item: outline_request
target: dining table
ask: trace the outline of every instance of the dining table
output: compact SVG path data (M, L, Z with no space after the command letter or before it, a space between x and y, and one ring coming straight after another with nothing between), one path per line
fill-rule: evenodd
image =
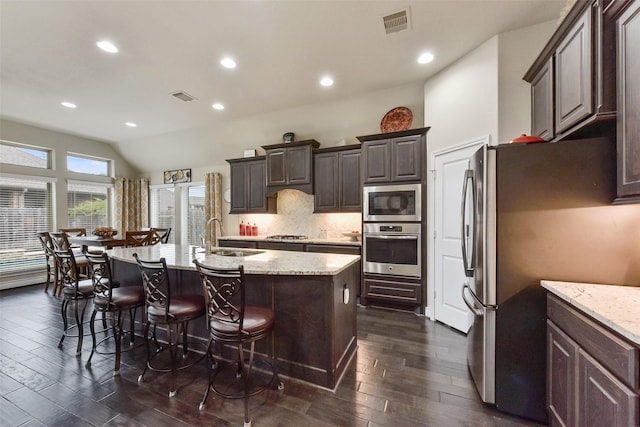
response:
M107 249L111 249L115 247L124 247L126 244L126 239L122 238L115 238L114 236L108 237L104 237L92 235L93 236L68 236L68 239L71 244L80 245L83 251L87 251L89 246L94 247L103 247Z

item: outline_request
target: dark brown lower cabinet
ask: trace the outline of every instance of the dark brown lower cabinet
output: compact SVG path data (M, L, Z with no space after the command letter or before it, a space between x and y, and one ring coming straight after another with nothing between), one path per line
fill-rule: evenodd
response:
M363 290L360 302L364 305L368 305L369 303L382 302L389 306L410 307L416 307L421 305L422 301L422 285L419 279L406 279L387 276L371 275L368 274L364 276L363 285Z
M592 426L623 427L640 426L640 348L554 296L549 295L547 302L548 325L547 332L547 402L551 426Z

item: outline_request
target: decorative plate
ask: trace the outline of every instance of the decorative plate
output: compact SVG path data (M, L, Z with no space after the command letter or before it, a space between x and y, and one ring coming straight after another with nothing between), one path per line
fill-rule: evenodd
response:
M385 133L406 130L410 128L413 117L412 111L408 108L404 107L396 107L386 113L381 122L380 126L381 132Z

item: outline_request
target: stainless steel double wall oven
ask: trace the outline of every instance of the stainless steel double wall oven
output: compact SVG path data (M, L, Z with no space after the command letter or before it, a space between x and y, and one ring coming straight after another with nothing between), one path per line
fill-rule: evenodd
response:
M363 272L367 273L386 276L402 276L420 279L422 275L422 237L421 226L422 216L422 183L409 184L374 186L365 186L363 192Z

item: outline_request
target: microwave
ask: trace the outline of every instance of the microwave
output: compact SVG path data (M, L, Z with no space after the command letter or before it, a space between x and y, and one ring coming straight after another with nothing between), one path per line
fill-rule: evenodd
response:
M363 221L402 221L421 222L422 203L421 199L422 191L422 184L403 184L401 185L367 186L363 187Z

